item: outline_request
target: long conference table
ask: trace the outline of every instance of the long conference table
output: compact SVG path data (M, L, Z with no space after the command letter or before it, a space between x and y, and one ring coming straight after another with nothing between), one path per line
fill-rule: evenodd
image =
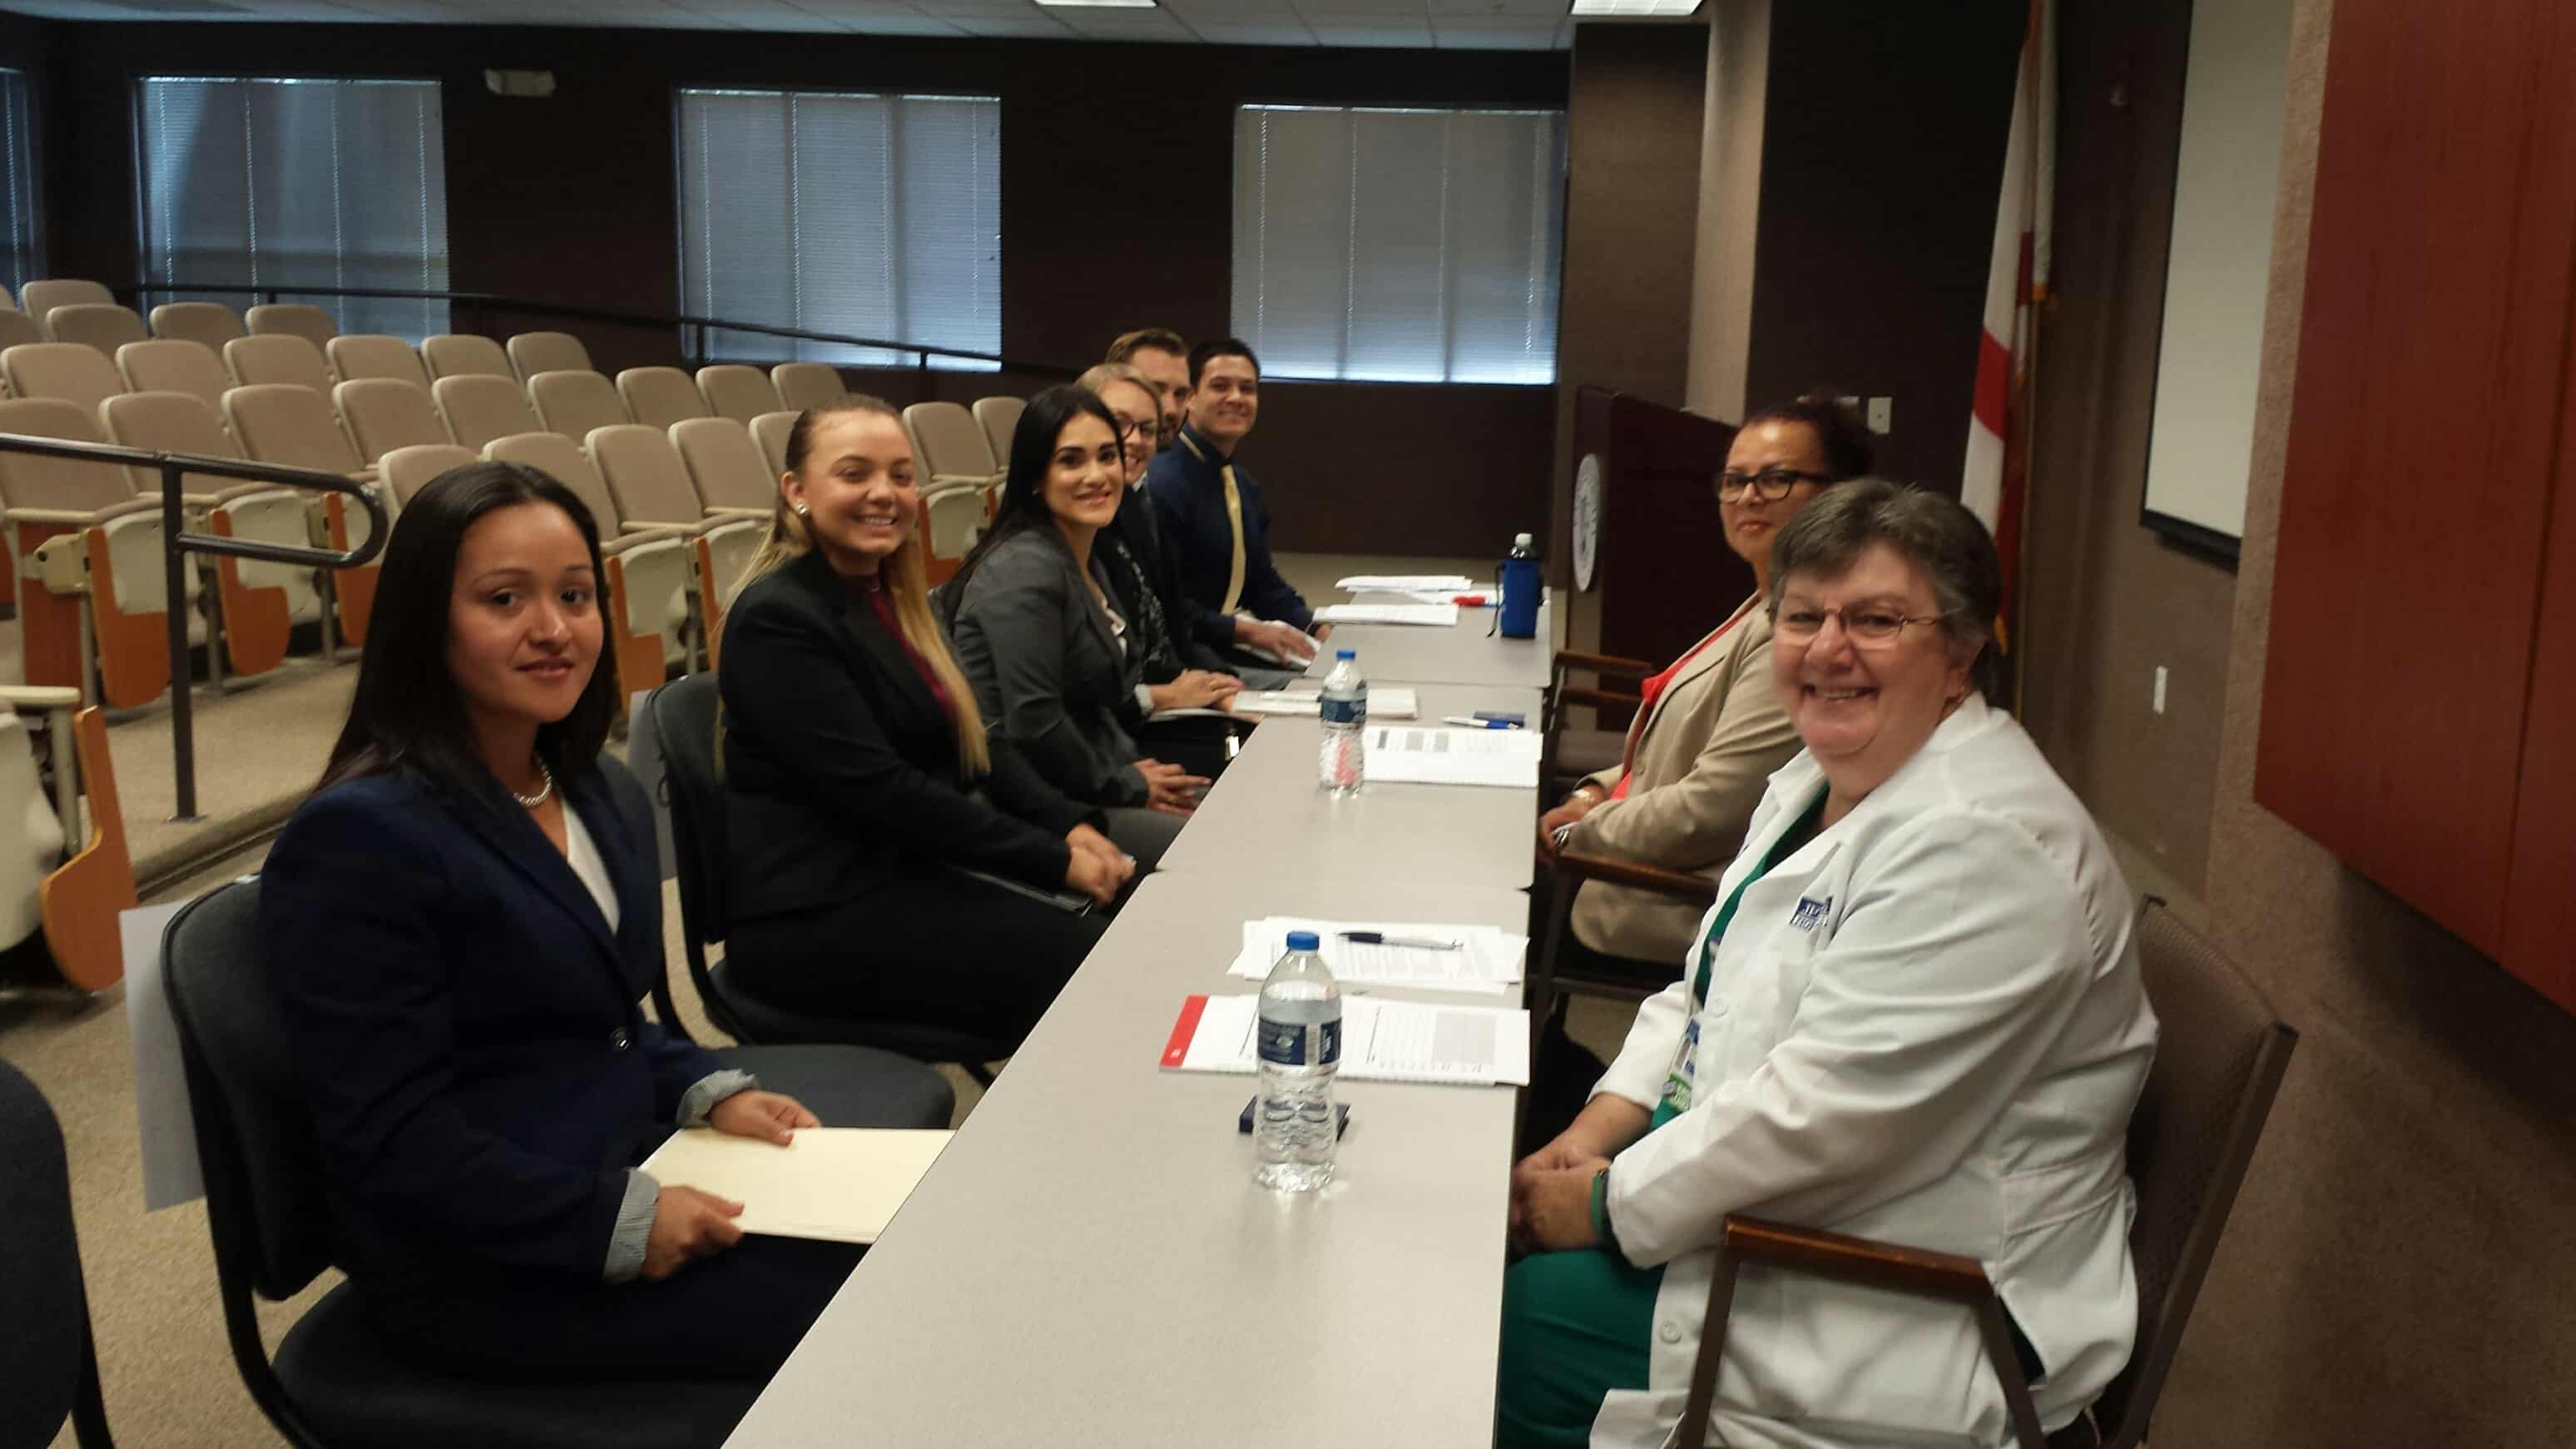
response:
M1264 721L921 1183L727 1442L748 1449L842 1446L1283 1446L1376 1444L1483 1449L1491 1443L1515 1089L1343 1081L1336 1092L1352 1109L1333 1182L1319 1194L1279 1194L1255 1186L1253 1140L1236 1129L1252 1077L1162 1071L1159 1056L1188 994L1250 993L1258 983L1229 975L1248 918L1283 915L1525 926L1537 790L1376 784L1340 800L1315 789L1318 723L1289 716ZM1486 639L1491 610L1466 610L1455 629L1379 625L1335 630L1334 645L1357 648L1370 683L1417 687L1424 722L1484 708L1536 713L1549 666L1546 619L1536 640ZM1371 989L1372 994L1453 1004L1518 1004L1518 998Z

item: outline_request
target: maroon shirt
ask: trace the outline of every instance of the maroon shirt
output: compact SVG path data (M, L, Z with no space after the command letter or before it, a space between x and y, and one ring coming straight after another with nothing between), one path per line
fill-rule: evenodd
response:
M905 634L878 575L844 576L851 593L865 604L889 634L893 636L940 707L954 721L957 709L948 691Z

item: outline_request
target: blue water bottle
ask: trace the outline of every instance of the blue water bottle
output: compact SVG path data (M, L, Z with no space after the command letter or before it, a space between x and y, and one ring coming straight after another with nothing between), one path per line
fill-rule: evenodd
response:
M1530 533L1519 533L1509 553L1500 565L1501 603L1499 613L1499 632L1503 637L1521 639L1533 638L1536 631L1536 619L1542 590L1539 559Z

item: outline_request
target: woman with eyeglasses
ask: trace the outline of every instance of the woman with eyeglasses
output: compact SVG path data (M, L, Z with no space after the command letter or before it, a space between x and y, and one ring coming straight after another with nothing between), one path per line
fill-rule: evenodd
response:
M1762 604L1770 585L1772 541L1822 490L1867 471L1873 458L1869 437L1835 398L1817 393L1751 415L1739 429L1716 489L1728 544L1754 571L1756 591L1666 670L1646 680L1620 761L1590 776L1538 822L1538 850L1543 860L1562 850L1715 876L1734 853L1766 778L1797 749L1787 714L1767 682L1772 629ZM1558 965L1593 965L1603 958L1665 963L1684 954L1698 915L1691 905L1642 890L1592 880L1579 887Z
M2001 1339L2048 1433L2072 1424L2129 1359L2139 1311L2127 1231L2138 1208L2123 1145L2158 1039L2131 932L2133 898L2090 816L2010 715L1987 706L2002 569L1986 529L1958 502L1876 479L1834 487L1778 534L1765 601L1773 624L1767 680L1805 748L1774 774L1675 983L1642 1005L1620 1053L1571 1127L1514 1169L1510 1223L1523 1257L1506 1275L1498 1442L1506 1447L1667 1445L1684 1410L1724 1225L1735 1214L1979 1262L2001 1302ZM1998 1370L1970 1306L1756 1264L1737 1280L1718 1367L1708 1443L1822 1449L1921 1443L2005 1446L2016 1436Z

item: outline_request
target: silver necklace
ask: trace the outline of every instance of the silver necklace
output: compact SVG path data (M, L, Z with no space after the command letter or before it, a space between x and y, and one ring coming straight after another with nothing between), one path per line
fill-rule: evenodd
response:
M533 794L519 794L513 790L513 798L524 808L533 810L543 805L552 795L555 785L554 777L541 756L535 760L543 781L541 789Z

